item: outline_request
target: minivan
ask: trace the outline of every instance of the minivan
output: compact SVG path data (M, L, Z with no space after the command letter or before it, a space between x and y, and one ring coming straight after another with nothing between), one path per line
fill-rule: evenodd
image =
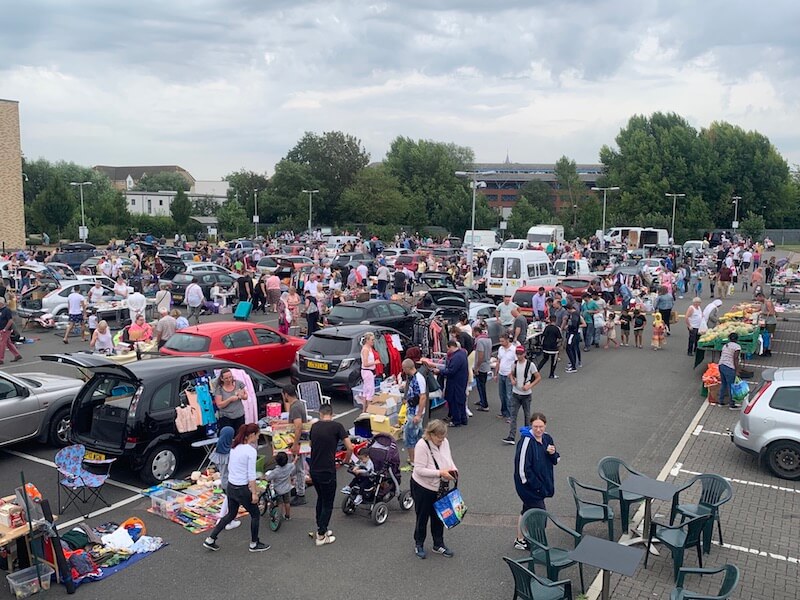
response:
M487 285L487 294L495 299L499 299L505 296L513 296L517 289L524 286L556 286L557 278L553 271L548 255L544 251L532 250L501 250L493 251L490 258Z

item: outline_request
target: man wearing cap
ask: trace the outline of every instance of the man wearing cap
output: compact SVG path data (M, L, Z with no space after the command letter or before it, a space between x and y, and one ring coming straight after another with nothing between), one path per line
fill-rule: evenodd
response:
M509 435L502 440L505 444L514 445L517 428L517 419L519 410L522 406L524 417L524 423L530 423L532 388L541 381L541 376L535 364L527 360L524 347L518 345L515 351L517 360L510 375L512 386L512 400L510 409L511 413Z
M155 337L158 349L164 346L167 341L177 331L177 321L174 317L170 315L169 310L165 306L159 309L160 317L155 328Z
M13 314L6 304L5 298L0 297L0 365L4 363L5 352L7 348L14 356L12 363L23 359L11 339L13 327Z

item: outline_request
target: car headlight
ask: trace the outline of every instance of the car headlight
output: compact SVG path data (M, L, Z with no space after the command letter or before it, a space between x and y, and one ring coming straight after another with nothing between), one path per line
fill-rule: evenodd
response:
M352 366L356 359L352 358L348 358L343 360L342 361L339 368L340 370L344 370L348 369Z

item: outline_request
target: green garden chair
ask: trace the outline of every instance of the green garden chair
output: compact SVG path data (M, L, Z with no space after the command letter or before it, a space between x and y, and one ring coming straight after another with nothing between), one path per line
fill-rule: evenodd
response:
M572 600L571 582L569 580L555 581L540 577L526 567L524 563L529 563L533 559L514 560L510 558L502 557L511 570L514 577L515 585L513 600Z
M701 538L703 530L707 523L711 518L710 514L692 518L679 525L666 525L652 520L648 537L648 542L645 548L650 548L654 538L660 541L671 550L674 567L674 576L677 581L680 569L683 565L684 555L686 548L696 548L699 565L702 569L702 559ZM645 552L645 569L651 552Z
M591 492L597 492L605 499L606 490L600 488L579 483L576 479L570 476L568 480L576 506L576 521L575 530L582 535L583 527L587 524L595 522L606 522L608 527L608 537L610 541L614 541L614 511L606 504L587 500L581 497L581 490Z
M603 457L598 464L598 475L606 482L607 488L604 500L604 504L610 504L611 499L619 501L620 507L620 514L623 534L627 532L630 520L630 507L634 504L644 501L644 497L627 492L622 492L619 488L621 484L623 471L628 474L643 475L643 474L630 468L623 460L613 457ZM647 531L642 534L646 535Z
M676 587L672 592L670 596L670 600L729 600L739 584L739 569L734 565L726 564L718 568L681 568L679 572ZM717 574L722 572L725 573L723 580L718 593L714 595L701 594L684 589L684 579L686 574L696 574L701 576Z
M521 528L523 536L528 542L530 546L531 562L531 570L535 572L535 564L545 565L547 578L553 581L557 580L560 571L564 569L577 564L579 569L582 592L585 592L583 572L583 565L569 558L569 550L551 547L547 538L546 527L549 520L559 529L571 536L576 547L582 536L561 523L546 511L541 509L530 509L523 514Z
M707 523L703 535L703 553L709 553L713 534L714 522L716 521L718 529L720 546L723 544L723 540L720 520L719 507L733 498L733 490L729 482L721 476L714 474L702 474L694 477L676 493L673 499L670 514L670 525L680 513L682 521L689 517L710 515L711 519ZM698 481L701 486L701 494L697 504L681 503L679 497L680 493L694 486Z

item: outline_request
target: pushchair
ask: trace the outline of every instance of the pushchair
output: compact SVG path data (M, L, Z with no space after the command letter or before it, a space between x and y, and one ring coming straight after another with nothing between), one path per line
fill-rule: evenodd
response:
M374 436L369 445L369 456L375 469L372 474L363 478L369 481L361 488L357 485L351 486L342 503L342 511L347 515L353 515L360 510L372 519L375 525L381 525L387 521L389 513L388 504L396 496L402 510L407 511L413 507L414 503L410 490L401 490L400 456L396 441L389 434L379 433ZM357 496L361 496L362 501L357 503Z

